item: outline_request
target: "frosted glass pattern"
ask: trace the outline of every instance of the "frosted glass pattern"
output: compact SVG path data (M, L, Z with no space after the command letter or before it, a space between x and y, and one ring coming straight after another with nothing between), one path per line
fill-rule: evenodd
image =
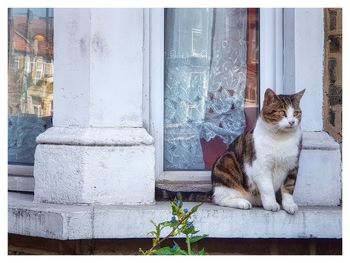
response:
M246 85L247 53L247 9L167 9L165 16L165 84L164 105L165 109L164 130L164 170L200 170L204 169L203 153L201 147L201 139L208 141L218 135L226 145L230 143L245 129L244 101Z
M36 144L35 140L37 136L48 128L52 126L53 84L53 9L39 8L11 8L9 11L9 23L8 28L9 32L8 93L8 162L14 164L23 164L32 165L34 162L34 155Z

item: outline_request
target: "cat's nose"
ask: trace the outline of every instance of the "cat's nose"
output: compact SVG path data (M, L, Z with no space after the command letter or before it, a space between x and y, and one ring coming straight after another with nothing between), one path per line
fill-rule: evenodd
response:
M288 122L290 126L293 126L295 123L295 121L293 120Z

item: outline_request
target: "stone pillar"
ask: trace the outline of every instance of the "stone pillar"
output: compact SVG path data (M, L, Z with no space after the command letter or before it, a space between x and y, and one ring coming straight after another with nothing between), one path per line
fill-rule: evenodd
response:
M301 107L303 110L303 114L302 127L304 131L322 131L323 129L322 109L323 85L323 41L324 37L323 24L323 8L294 8L294 15L295 22L294 27L294 32L295 36L294 41L294 60L295 70L294 74L295 80L295 92L307 89L301 101Z
M304 205L338 206L341 201L341 154L339 145L323 130L322 108L324 89L323 85L324 61L323 57L324 53L324 10L321 8L288 8L284 10L284 46L285 50L284 63L284 85L286 89L286 93L294 93L306 88L306 91L301 101L301 107L303 111L303 115L301 124L303 131L303 149L300 156L298 177L294 194L297 204ZM315 189L323 189L313 196L312 194L318 191ZM314 187L315 191L311 190L310 186Z
M55 53L54 96L53 127L38 136L34 167L35 187L35 202L61 203L148 204L154 202L155 173L155 157L153 139L143 127L142 109L143 67L143 9L55 9L54 47Z

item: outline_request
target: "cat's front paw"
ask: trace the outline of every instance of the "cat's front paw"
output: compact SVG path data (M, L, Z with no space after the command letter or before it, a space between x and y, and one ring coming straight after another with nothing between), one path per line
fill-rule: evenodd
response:
M283 209L288 213L291 214L295 214L298 210L298 206L292 201L283 201L282 204Z
M280 205L276 202L270 202L263 204L263 208L266 210L276 212L280 210Z
M238 208L242 209L247 210L252 208L252 206L250 202L244 199L241 199L237 200L237 208Z

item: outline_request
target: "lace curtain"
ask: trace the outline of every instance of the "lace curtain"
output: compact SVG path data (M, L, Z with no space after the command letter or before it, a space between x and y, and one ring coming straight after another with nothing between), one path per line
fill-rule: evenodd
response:
M165 87L164 102L165 106L164 133L164 170L200 170L205 169L200 139L208 141L219 135L225 144L231 143L245 128L244 99L246 85L247 51L246 35L247 31L247 9L167 9L165 21Z

